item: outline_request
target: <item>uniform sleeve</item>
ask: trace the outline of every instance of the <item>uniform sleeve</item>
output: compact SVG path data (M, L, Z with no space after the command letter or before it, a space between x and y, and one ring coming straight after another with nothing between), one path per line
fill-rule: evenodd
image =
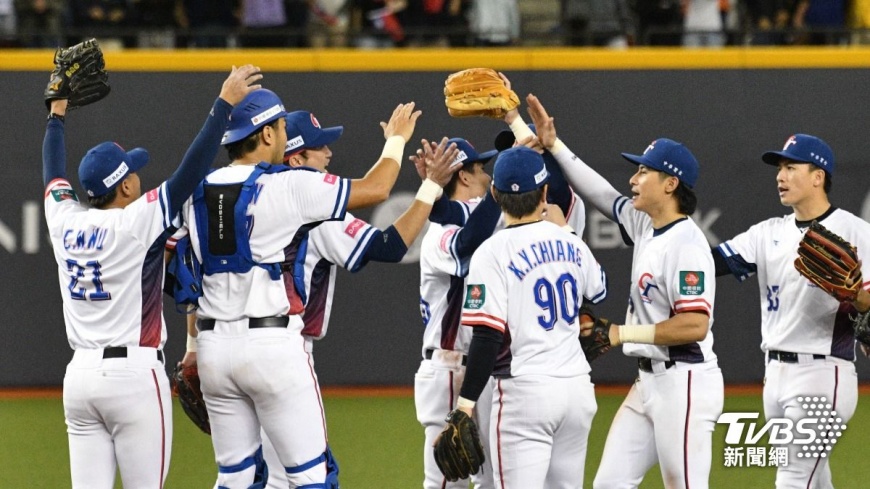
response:
M586 210L584 201L575 193L572 193L572 198L566 214L565 213L567 224L570 225L578 236L582 237L585 230L586 222Z
M429 221L438 224L450 224L460 226L464 226L470 214L469 205L464 202L456 201L449 199L445 193L443 196L434 203L429 216Z
M604 270L597 261L588 247L580 239L578 244L583 250L584 260L582 265L582 269L584 273L584 287L582 293L583 297L589 302L593 304L598 304L607 298L608 287L606 275Z
M649 216L645 213L635 209L630 199L624 196L620 196L613 201L612 210L614 221L618 224L624 243L631 247L640 235L648 228L652 225Z
M56 237L62 227L63 222L71 213L80 212L84 212L87 210L85 206L79 202L76 192L72 188L69 182L64 178L57 178L48 183L45 190L44 201L44 209L49 230L51 236Z
M755 273L757 269L758 245L758 237L764 234L764 223L759 223L751 227L746 231L720 244L716 249L719 254L723 257L728 268L731 274L735 276L741 282L745 280Z
M122 210L124 217L121 222L122 226L126 230L147 248L156 239L168 229L171 229L173 234L183 225L179 212L172 213L169 206L169 198L166 183L162 183L158 188L150 190Z
M287 200L287 204L300 213L304 222L315 222L344 219L351 186L350 180L328 173L294 170L276 174L275 176L283 181L288 187L284 195Z
M321 257L352 272L357 271L365 262L363 258L368 248L372 243L372 238L377 230L364 220L354 217L351 213L347 213L342 221L328 222L322 224L313 230L310 235L309 246L313 244Z
M468 326L485 326L504 333L507 323L507 289L504 275L499 268L498 264L489 247L481 247L474 255L471 260L471 268L466 283L466 288L461 319L462 324Z
M715 293L715 268L708 248L701 246L690 245L681 247L678 252L669 255L666 262L668 266L670 297L672 302L671 308L676 314L690 312L701 312L712 318Z
M427 255L427 260L434 271L459 277L463 277L468 273L467 260L465 262L465 266L455 251L455 240L458 232L461 228L453 225L441 226L433 223L424 240L421 251ZM430 237L429 233L434 233Z

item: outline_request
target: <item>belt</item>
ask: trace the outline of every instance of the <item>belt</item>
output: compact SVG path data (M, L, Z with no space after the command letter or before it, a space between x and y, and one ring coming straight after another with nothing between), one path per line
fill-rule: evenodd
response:
M281 316L277 317L248 318L248 329L263 328L285 328L289 325L289 320L288 316ZM214 330L215 326L216 320L212 319L197 319L197 326L199 331L205 331Z
M798 363L799 360L798 353L782 351L772 350L768 352L768 361L773 360L777 360L781 362L788 363ZM817 354L812 355L813 360L823 360L827 357L825 355Z
M649 373L653 373L653 360L649 358L638 358L637 362L639 370ZM673 367L676 363L675 361L669 360L664 362L665 369Z
M430 360L432 359L435 350L433 349L426 349L425 352L425 359ZM463 355L462 358L462 363L461 361L462 366L466 366L467 364L467 355Z
M103 359L116 358L125 358L128 356L127 347L108 347L103 350ZM156 350L156 354L158 361L163 362L163 352L159 350Z

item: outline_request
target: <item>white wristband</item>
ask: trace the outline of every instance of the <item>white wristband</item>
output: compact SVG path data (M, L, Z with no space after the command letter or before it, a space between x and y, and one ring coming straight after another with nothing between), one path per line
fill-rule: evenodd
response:
M536 136L519 115L509 126L515 137L516 141L521 141L530 136Z
M622 325L617 328L620 343L631 343L654 344L656 325L654 324L647 324L643 325Z
M558 153L563 150L567 149L567 147L561 140L557 138L555 142L551 148L549 149L550 153L554 155Z
M188 334L187 337L186 347L186 351L189 352L195 353L197 350L197 338Z
M439 185L431 179L427 178L421 184L415 198L420 201L431 206L438 199L443 191Z
M457 408L464 408L473 409L476 404L476 402L465 398L460 396L457 401Z
M389 137L386 141L381 156L382 160L383 158L395 160L400 167L401 166L404 148L406 143L403 137L398 135Z

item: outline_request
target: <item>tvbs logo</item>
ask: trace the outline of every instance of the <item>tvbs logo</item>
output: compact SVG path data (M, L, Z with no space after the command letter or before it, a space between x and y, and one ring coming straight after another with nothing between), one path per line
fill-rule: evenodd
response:
M778 418L771 418L759 428L755 420L759 418L759 413L743 412L723 413L716 422L728 425L725 440L726 445L758 444L764 435L768 435L768 445L791 445L802 446L796 457L826 457L846 428L844 421L827 401L825 397L798 397L797 400L807 416L798 419Z

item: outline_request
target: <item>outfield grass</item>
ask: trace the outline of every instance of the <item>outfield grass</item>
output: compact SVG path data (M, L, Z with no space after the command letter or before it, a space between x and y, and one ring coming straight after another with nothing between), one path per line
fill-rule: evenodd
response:
M331 444L340 463L342 487L350 489L400 489L420 487L422 470L421 456L422 430L416 421L412 396L351 398L327 396L325 400ZM61 399L17 399L0 401L0 489L69 487L69 465ZM211 488L216 474L209 437L196 430L176 404L174 412L175 431L171 464L166 488ZM870 411L864 407L870 400L870 395L861 395L858 410L834 451L832 470L837 489L856 489L870 487L870 464L866 464L866 440L870 438ZM739 487L746 489L773 487L774 468L723 467L724 426L718 426L714 435L712 488ZM623 395L598 395L599 409L592 427L584 487L589 487L600 458L609 425ZM726 396L725 412L743 411L762 412L760 395L730 395ZM651 470L641 487L645 489L662 488L657 466Z

